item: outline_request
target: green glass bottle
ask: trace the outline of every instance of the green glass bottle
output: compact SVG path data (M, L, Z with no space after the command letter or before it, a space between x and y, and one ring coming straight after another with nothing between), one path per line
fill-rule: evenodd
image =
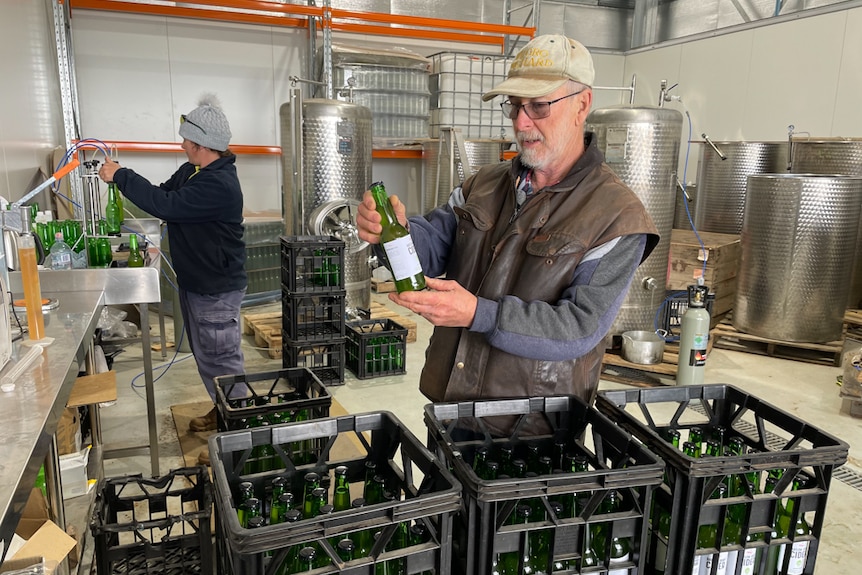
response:
M487 460L482 469L482 473L479 475L480 479L487 481L492 481L498 479L499 473L499 463L492 460Z
M739 544L743 546L742 559L737 575L758 575L762 553L762 547L753 545L763 539L763 534L749 532L743 541L742 535L745 518L745 504L729 506L725 522L725 530L722 545L734 545ZM735 566L740 552L733 551L729 553L728 568L728 574ZM738 486L731 492L731 496L744 495L745 489ZM755 487L749 483L748 488L752 494L756 493Z
M666 570L667 556L669 541L671 518L671 514L664 506L657 504L658 514L656 521L656 526L653 531L653 536L656 540L656 547L655 554L652 560L654 575L664 575Z
M356 547L353 541L349 538L341 538L336 546L336 551L341 561L346 562L354 560Z
M810 542L806 539L799 539L810 535L810 528L801 511L797 515L795 523L792 525L794 511L799 502L797 498L789 497L779 515L776 522L776 530L779 537L783 538L792 536L793 543L780 545L777 561L777 572L783 575L802 575L805 569ZM794 491L799 490L801 483L797 476L793 481L792 487ZM790 555L789 559L784 558L789 549ZM785 561L787 561L787 567L785 571Z
M485 446L478 446L475 451L472 466L472 468L476 475L481 478L484 472L484 467L485 463L488 459L490 450Z
M718 530L717 525L713 524L705 524L698 526L697 549L708 549L716 547ZM702 573L711 573L713 559L716 555L708 554L694 555L694 560L692 574L698 570ZM722 497L726 488L725 484L719 484L709 498L714 499Z
M300 549L295 558L293 564L289 573L294 574L298 574L313 571L316 569L317 551L314 547L307 546Z
M246 518L244 505L247 500L254 497L254 485L250 482L241 482L238 487L236 502L236 509L239 522L242 527L246 524Z
M539 532L541 544L543 545L543 552L547 554L550 561L551 546L554 535L554 529L547 529ZM569 570L570 565L568 560L554 559L551 565L551 571L554 572ZM556 500L552 500L549 504L555 516L558 518L563 518L563 504Z
M293 494L289 492L286 492L281 494L271 508L271 523L276 524L285 522L287 513L292 510L294 502Z
M696 451L697 455L694 457L699 457L703 452L703 444L704 436L702 428L698 426L693 426L689 430L688 442L692 443L696 447Z
M381 475L375 475L370 486L369 485L364 496L366 505L374 505L385 501L385 478Z
M359 558L366 557L370 554L373 544L373 533L371 529L365 529L355 533L356 548L354 554L355 557ZM352 501L351 506L352 509L362 509L365 505L365 498L357 498Z
M333 505L336 511L343 511L349 509L351 504L350 493L350 489L348 477L348 466L337 466L335 469L335 485L333 493Z
M527 533L523 533L525 543L523 551L519 550L498 553L495 562L495 572L499 575L520 575L528 572L527 561L529 550L529 538ZM514 524L526 524L530 523L531 506L526 504L520 504L516 506L514 514Z
M410 545L413 546L424 544L430 540L430 535L427 528L424 523L417 522L410 526L409 535ZM433 575L433 570L425 570L427 571L420 572L419 575Z
M498 459L500 463L500 474L506 475L510 477L514 477L514 469L512 465L514 449L510 444L502 444L498 450Z
M399 223L382 182L376 182L371 185L370 190L375 202L377 211L381 217L382 231L380 237L381 244L386 253L389 268L393 276L396 289L399 293L406 291L417 291L425 289L426 285L425 279L418 256L411 237L407 229Z
M110 183L108 186L108 193L107 202L105 208L106 233L110 235L119 235L121 230L122 216L121 208L118 202L119 189L115 183Z
M621 566L631 561L631 545L628 537L621 537L613 532L613 523L600 524L593 535L593 548L598 558L600 563L606 563L608 567L608 575L623 575L629 573L629 569ZM609 490L600 507L602 514L613 513L619 510L620 502L618 493L614 490Z
M255 497L252 497L245 500L243 504L244 512L244 523L240 523L243 528L248 528L249 521L254 517L261 517L261 503L259 499Z
M129 254L127 262L128 267L132 268L137 267L144 267L144 261L139 248L137 235L133 233L129 237Z
M309 472L304 476L303 501L303 507L302 514L304 519L312 518L316 515L314 491L320 487L320 476L314 472Z

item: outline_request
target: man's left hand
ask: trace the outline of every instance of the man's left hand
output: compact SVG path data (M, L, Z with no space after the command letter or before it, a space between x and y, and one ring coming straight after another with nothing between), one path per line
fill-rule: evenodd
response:
M444 280L426 277L426 284L429 290L415 292L389 293L389 299L397 304L407 308L423 317L436 326L451 327L471 327L474 318L478 301L477 297L453 280Z

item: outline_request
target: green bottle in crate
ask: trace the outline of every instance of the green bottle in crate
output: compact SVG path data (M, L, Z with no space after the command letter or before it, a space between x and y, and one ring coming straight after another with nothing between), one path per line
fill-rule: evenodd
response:
M299 546L295 546L288 549L281 564L276 572L276 575L289 575L294 572L293 570L298 553L301 547ZM296 509L289 509L284 516L284 523L294 523L302 520L302 513Z
M790 575L802 575L806 564L810 541L806 540L798 540L799 537L810 535L810 527L804 518L803 513L799 512L794 525L792 525L794 509L799 502L793 498L788 498L776 521L776 530L779 537L789 537L791 533L797 538L792 544L782 544L779 549L777 560L777 568L779 573ZM793 481L792 490L800 490L801 483L797 476ZM782 571L786 554L789 549L790 557L786 572Z
M300 549L295 558L289 574L299 574L313 571L316 569L317 551L314 547L307 546Z
M294 504L294 499L293 494L289 492L286 492L281 494L273 504L271 511L271 524L277 524L285 522L288 512L291 511Z
M532 557L530 555L530 538L526 532L523 539L525 541L523 552L519 550L507 552L499 553L496 559L496 569L495 573L498 575L520 575L523 573L533 573ZM526 504L518 504L515 510L515 524L529 524L532 510L531 506ZM520 568L523 561L523 570Z
M306 519L311 518L315 515L313 506L314 502L314 490L320 487L320 475L314 472L309 472L304 476L303 499L303 518Z
M631 560L631 545L629 539L613 534L613 524L599 524L593 536L593 548L600 562L608 564L608 575L621 575L629 573L628 569L620 566ZM614 490L610 490L603 501L601 507L602 514L613 513L619 510L620 504L618 493Z
M365 490L364 497L366 505L374 505L385 501L385 478L381 475L375 475L369 487Z
M347 466L337 466L335 469L335 484L333 494L333 504L336 511L341 511L349 509L351 504L350 493L350 487L348 477L348 470Z
M346 562L354 560L356 547L352 539L348 538L341 538L336 546L336 551L341 561Z
M248 528L249 521L254 517L258 517L261 516L261 503L259 499L255 497L247 498L242 505L244 512L244 518L241 522L241 526L244 528Z
M241 482L238 487L238 491L236 501L236 509L239 522L242 527L246 524L246 515L245 502L249 499L254 497L254 485L250 482Z

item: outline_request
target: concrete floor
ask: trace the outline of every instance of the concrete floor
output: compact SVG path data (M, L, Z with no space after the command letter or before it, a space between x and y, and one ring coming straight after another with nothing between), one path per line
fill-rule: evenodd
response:
M706 368L705 383L729 383L771 403L850 444L850 456L846 466L849 471L862 474L862 420L842 413L835 378L843 372L839 368L716 349L710 354ZM399 307L395 312L416 320L418 325L418 341L408 345L407 373L402 376L357 381L348 370L344 386L328 388L335 399L350 413L383 410L392 411L423 443L426 435L421 408L428 402L418 392L417 383L431 326L421 318ZM862 491L836 479L831 485L826 520L818 553L816 573L826 575L856 574L858 567L852 559L858 541L862 536ZM143 441L146 437L146 407L142 389L135 387L143 384L141 354L138 346L131 346L117 356L114 365L118 375L118 403L102 410L103 435L106 443L130 440ZM172 404L206 400L207 396L197 374L194 363L188 354L179 354L173 364L155 384L162 474L183 464L170 409ZM133 473L150 474L149 459L146 455L104 461L105 476ZM246 336L244 344L247 371L280 369L281 360L271 360L265 350L254 347L253 339ZM279 310L279 303L243 310L252 313ZM155 354L156 377L164 371L160 355ZM396 308L384 296L374 294L372 299ZM602 381L601 389L626 387ZM170 317L168 319L168 340L173 341Z

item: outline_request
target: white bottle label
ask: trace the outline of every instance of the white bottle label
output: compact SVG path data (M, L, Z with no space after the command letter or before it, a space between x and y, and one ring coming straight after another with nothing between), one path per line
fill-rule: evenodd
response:
M615 558L610 558L608 565L609 569L607 575L629 575L629 569L625 568L619 569L615 569L614 567L622 563L630 562L630 554L628 553L623 556Z
M705 567L707 562L707 557L702 555L696 555L693 560L692 570L691 575L700 575L702 566Z
M664 572L666 569L667 547L668 548L667 542L660 538L658 538L656 546L656 552L655 559L653 563L656 571L660 572Z
M422 269L411 237L408 235L403 237L392 240L383 244L395 281L409 278L422 272Z
M51 255L52 260L51 267L55 270L72 269L72 262L71 253L67 252L56 252Z
M753 575L756 567L757 549L746 549L743 553L743 558L740 575Z
M803 575L805 565L807 558L807 554L809 545L809 541L797 541L792 544L790 561L788 566L787 575ZM778 562L778 569L782 569L784 558L784 553L787 545L785 544L780 547Z

